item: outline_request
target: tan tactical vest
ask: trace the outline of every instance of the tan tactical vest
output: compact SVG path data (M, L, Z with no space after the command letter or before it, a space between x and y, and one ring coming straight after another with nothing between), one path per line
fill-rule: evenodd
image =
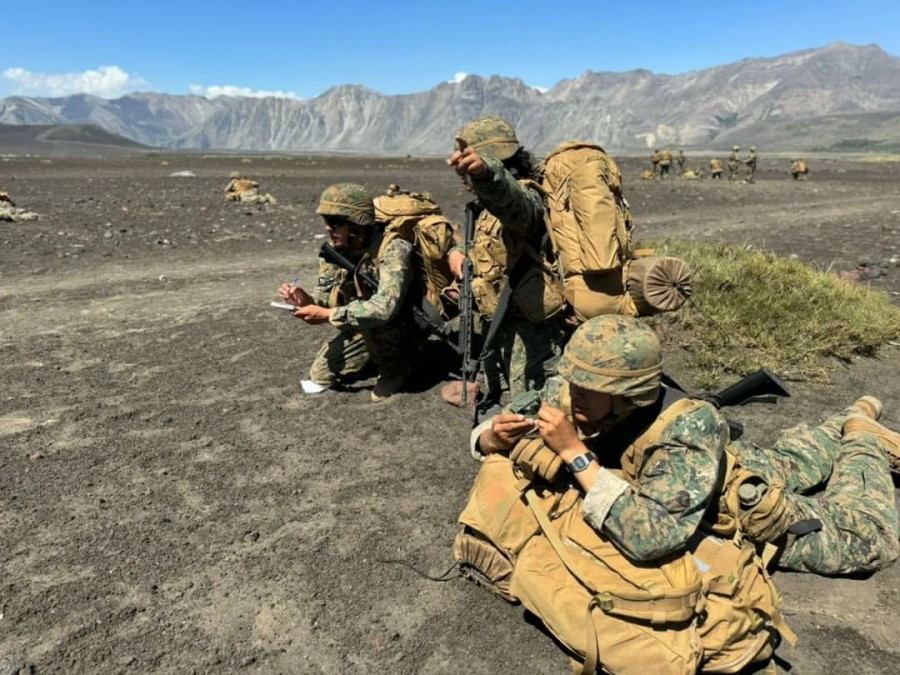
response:
M565 475L540 439L521 440L509 457L488 456L473 488L469 503L460 518L460 530L455 543L455 554L465 575L509 601L521 601L565 645L583 657L583 672L593 672L598 658L606 671L614 673L684 672L736 673L749 664L768 660L773 651L775 630L792 644L797 640L778 610L780 599L765 568L773 549L769 549L765 560L757 555L754 545L733 528L727 538L700 532L691 540L688 552L651 565L634 566L615 546L588 526L581 511L581 493L563 482L545 483ZM670 405L622 455L622 477L634 484L648 449L658 442L666 426L677 417L709 403L684 398ZM561 405L569 400L567 383L560 390Z
M474 236L469 254L473 269L472 291L479 311L483 316L492 317L496 311L501 293L511 270L523 256L527 256L533 263L513 289L513 302L524 317L533 322L545 321L563 311L565 303L559 283L551 265L529 244L516 237L506 236L500 220L484 209L476 220ZM522 180L520 184L541 190L533 181Z

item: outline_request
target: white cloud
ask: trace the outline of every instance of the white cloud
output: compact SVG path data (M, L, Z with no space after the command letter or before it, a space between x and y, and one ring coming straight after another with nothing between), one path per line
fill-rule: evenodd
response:
M463 72L456 72L452 80L448 80L449 83L460 83L470 74Z
M3 71L3 78L13 83L13 93L57 97L80 93L89 94L105 98L115 98L136 90L148 88L149 84L141 78L128 73L117 66L102 66L95 70L60 74L37 73L21 68L9 68Z
M193 84L189 86L190 93L208 98L214 98L222 96L239 97L264 98L269 97L285 99L302 99L294 92L286 92L279 90L274 91L260 90L254 90L248 87L239 87L231 85L220 85L206 86Z

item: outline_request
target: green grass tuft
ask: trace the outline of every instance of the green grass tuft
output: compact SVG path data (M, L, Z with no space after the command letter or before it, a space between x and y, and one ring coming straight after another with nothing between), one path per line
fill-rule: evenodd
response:
M829 370L822 357L832 356L845 360L854 355L873 355L879 346L900 336L900 308L893 306L885 295L862 284L840 280L832 273L815 270L798 261L782 258L743 246L668 241L642 242L641 247L654 248L657 255L672 255L688 260L694 271L694 290L692 302L677 312L659 317L656 321L683 327L682 344L693 352L698 378L703 385L713 383L726 373L741 375L765 367L793 379L827 379Z

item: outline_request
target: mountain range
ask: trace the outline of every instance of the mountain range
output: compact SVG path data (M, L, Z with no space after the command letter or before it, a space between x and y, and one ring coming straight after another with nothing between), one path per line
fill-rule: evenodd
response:
M20 125L91 124L144 145L182 149L261 151L338 151L342 152L444 154L461 125L482 114L499 114L514 123L523 144L540 152L570 138L594 140L612 151L635 151L660 146L720 150L735 144L756 144L769 150L900 150L900 59L873 45L832 44L770 58L755 58L677 75L657 74L644 69L617 73L587 71L578 78L564 80L544 92L515 78L468 76L458 82L442 83L427 91L403 95L384 95L360 85L341 85L306 100L135 93L112 100L81 94L58 98L13 96L0 100L0 123Z

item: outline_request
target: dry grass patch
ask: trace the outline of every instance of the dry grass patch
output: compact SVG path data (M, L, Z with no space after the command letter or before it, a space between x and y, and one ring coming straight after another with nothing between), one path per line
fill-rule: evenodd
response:
M693 352L700 380L708 385L727 373L742 375L761 367L766 367L791 379L822 379L828 376L827 362L822 358L831 356L846 360L855 355L873 356L878 347L900 336L900 309L891 304L886 295L861 284L839 280L834 274L813 269L798 261L783 258L744 246L667 241L642 243L658 253L677 256L689 261L694 271L694 292L691 304L675 313L654 319L664 327L673 323L683 328L682 344Z

